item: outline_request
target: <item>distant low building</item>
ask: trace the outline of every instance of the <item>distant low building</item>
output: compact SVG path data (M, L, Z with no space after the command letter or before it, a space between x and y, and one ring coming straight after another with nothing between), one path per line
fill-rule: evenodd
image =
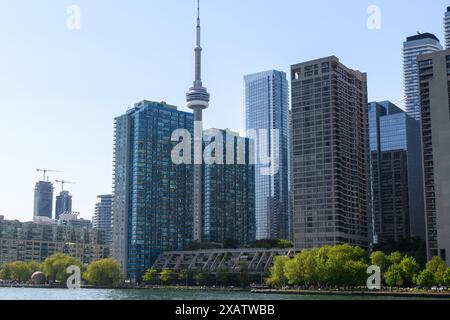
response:
M95 208L95 215L93 218L93 226L98 229L105 230L108 234L108 241L112 242L112 219L113 205L114 195L110 194L105 195L99 195L100 202L96 203Z
M273 265L274 258L278 256L286 256L292 258L298 251L291 249L226 249L212 250L190 251L166 252L162 253L152 267L161 272L164 268L168 268L176 272L183 270L212 273L213 274L221 272L230 272L232 273L241 271L242 269L246 270L251 274L261 274L267 272Z
M87 225L77 225L76 220L72 220L67 224L57 224L55 220L43 220L36 222L23 222L0 219L0 263L6 262L23 261L33 261L42 262L48 257L56 253L62 253L68 255L77 259L84 264L89 264L97 260L110 257L110 248L107 242L107 237L104 231L91 228Z

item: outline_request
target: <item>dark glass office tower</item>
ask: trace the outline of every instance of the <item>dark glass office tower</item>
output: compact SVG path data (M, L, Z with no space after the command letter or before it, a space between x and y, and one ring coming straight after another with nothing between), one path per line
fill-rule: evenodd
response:
M413 237L425 239L425 224L422 187L423 183L420 134L420 123L404 111L388 101L382 102L373 102L369 104L369 123L371 158L372 221L373 227L374 243L381 243L389 241L399 241Z
M56 197L55 218L56 219L58 220L60 216L66 212L72 212L72 197L69 193L68 191L61 191L59 195Z
M338 58L333 56L291 66L292 94L292 141L294 241L296 248L312 248L327 245L349 244L368 247L369 183L369 154L367 85L366 74L352 70L340 63Z
M271 70L250 75L244 76L245 88L245 101L246 131L255 130L257 136L255 149L256 153L256 174L255 178L256 192L256 222L257 228L256 239L291 239L289 228L291 221L289 199L290 186L289 179L289 142L289 86L285 72ZM269 166L261 161L261 156L266 156L266 154L277 161L277 166L272 162L273 174L266 174L263 169ZM274 134L275 130L279 133Z
M450 83L449 79L450 71L450 49L440 52L423 55L418 58L418 63L420 87L421 122L425 189L425 204L427 237L428 257L439 256L450 265L450 259L449 255L450 249Z
M204 164L204 183L203 200L204 204L203 238L206 241L219 244L234 243L241 246L253 243L255 239L256 226L255 221L255 166L251 161L250 152L253 152L253 139L240 137L238 133L227 130L210 129L204 132L204 141L205 148L212 143L222 143L222 149L216 149L214 153L215 157L219 157L219 163Z
M53 193L54 189L52 183L47 181L40 181L36 183L34 194L34 217L39 217L37 216L52 218L53 208Z
M120 262L127 277L133 281L139 281L147 269L151 267L162 251L182 250L193 241L193 165L187 164L177 165L172 162L171 155L172 150L179 142L171 142L173 131L186 128L193 137L193 114L179 111L176 107L161 103L142 101L124 115L116 118L115 137L113 234L113 257Z

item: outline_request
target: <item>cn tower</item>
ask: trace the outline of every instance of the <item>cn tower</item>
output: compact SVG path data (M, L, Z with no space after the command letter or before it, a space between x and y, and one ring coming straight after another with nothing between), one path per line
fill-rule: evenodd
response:
M202 68L201 63L202 54L201 41L200 10L200 0L198 0L197 7L197 26L195 56L195 81L186 96L187 100L187 107L193 110L194 114L194 198L194 209L193 216L194 220L193 231L193 241L202 241L202 212L203 164L202 166L203 158L203 122L202 112L209 107L210 95L207 90L202 84L201 75Z

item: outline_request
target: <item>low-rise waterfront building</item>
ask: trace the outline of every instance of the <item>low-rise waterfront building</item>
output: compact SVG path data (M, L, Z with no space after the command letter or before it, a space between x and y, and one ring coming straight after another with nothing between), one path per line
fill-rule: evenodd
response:
M63 253L69 256L76 258L84 264L89 264L97 260L110 257L110 248L107 242L107 237L104 231L84 226L82 227L70 224L44 223L14 221L10 220L0 219L0 263L19 261L33 261L42 262L48 257L56 253Z

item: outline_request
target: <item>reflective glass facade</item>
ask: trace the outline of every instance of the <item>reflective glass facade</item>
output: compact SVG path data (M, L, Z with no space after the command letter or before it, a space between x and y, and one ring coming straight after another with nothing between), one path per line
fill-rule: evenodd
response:
M245 104L246 130L267 130L267 136L256 140L256 192L256 239L277 239L290 239L289 229L291 214L290 216L289 194L290 190L289 151L289 90L287 78L284 72L273 70L245 76ZM279 171L274 175L262 175L262 168L268 167L260 163L259 156L264 150L268 150L271 157L277 157L279 161ZM270 130L279 130L278 155L271 144L273 138Z
M34 201L34 217L42 216L43 217L47 217L50 219L52 218L53 208L53 184L50 182L44 181L40 181L35 184Z
M56 197L55 218L57 221L61 215L67 212L72 212L72 197L69 193L68 191L63 191Z
M171 141L172 133L178 129L187 129L193 137L193 114L179 111L175 107L162 103L144 101L139 103L125 115L116 119L115 172L113 233L113 255L121 263L128 278L132 280L140 280L147 269L151 267L162 251L182 250L192 242L193 213L193 165L175 165L171 159L172 149L179 143Z
M404 42L403 51L404 85L404 92L406 99L405 105L407 113L416 120L420 120L420 106L419 83L419 78L417 64L417 56L442 50L442 47L438 39L435 35L429 33L425 33L409 37L408 37L406 42Z
M256 235L255 212L255 167L250 161L250 152L253 152L253 140L241 137L236 133L226 130L213 130L204 131L205 146L215 141L216 136L222 136L223 149L214 152L222 152L223 164L204 164L204 186L203 197L204 201L203 239L208 242L222 244L227 240L233 240L241 246L253 243ZM232 164L227 162L227 155L231 152L233 160Z
M382 102L373 102L369 104L369 122L371 157L372 222L372 230L375 242L399 241L413 237L424 238L425 229L424 224L423 197L420 187L423 182L421 167L420 140L419 122L411 117L402 110L388 101Z

